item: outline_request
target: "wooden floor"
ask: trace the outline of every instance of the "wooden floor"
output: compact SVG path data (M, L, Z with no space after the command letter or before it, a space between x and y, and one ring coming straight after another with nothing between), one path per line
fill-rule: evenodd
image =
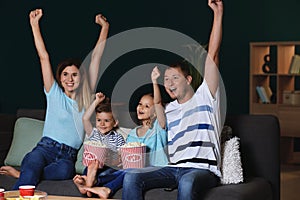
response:
M282 165L281 168L281 200L299 200L300 198L300 164L295 164L293 165Z

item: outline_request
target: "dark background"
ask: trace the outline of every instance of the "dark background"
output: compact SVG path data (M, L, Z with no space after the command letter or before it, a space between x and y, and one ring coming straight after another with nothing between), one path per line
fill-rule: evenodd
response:
M44 14L40 23L46 46L49 53L54 71L57 64L64 59L70 57L84 58L93 48L99 33L99 26L93 22L96 14L103 13L110 23L110 29L109 36L134 28L151 26L169 28L190 36L201 44L207 44L212 22L212 12L207 4L207 0L180 1L176 0L154 0L150 1L140 0L122 1L112 0L108 1L100 0L71 1L67 0L0 0L0 51L0 87L1 91L0 98L0 113L15 113L18 108L45 108L45 100L43 89L40 66L34 45L28 17L30 11L36 8L42 8ZM253 0L249 1L229 0L224 0L224 15L223 38L220 55L220 69L227 93L227 113L234 114L249 113L249 42L268 41L300 41L299 11L300 1L296 0L283 1L279 0ZM108 70L106 77L100 81L99 90L109 93L119 75L132 66L152 62L168 62L170 57L158 51L140 51L125 55L116 60Z

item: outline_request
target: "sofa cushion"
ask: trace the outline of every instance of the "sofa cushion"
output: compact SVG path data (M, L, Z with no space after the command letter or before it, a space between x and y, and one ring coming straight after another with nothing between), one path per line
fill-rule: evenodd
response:
M6 164L4 165L16 166L20 166L24 156L34 148L41 138L42 136L44 121L25 117L19 117L16 122L14 129L13 138L9 151L4 162ZM77 155L77 160L75 164L76 172L81 174L83 171L84 167L82 163L82 146Z
M6 164L4 165L16 166L20 166L23 158L26 154L32 150L40 139L42 135L43 125L44 127L44 121L23 117L17 119L14 129L13 138L9 151L4 162Z
M85 166L84 166L82 161L83 149L83 145L82 145L78 152L77 156L77 160L75 164L76 173L83 174L83 172L85 168Z
M221 170L222 174L221 181L222 184L236 184L242 182L243 182L243 173L239 144L239 138L235 136L229 140L224 143L222 150L222 161Z

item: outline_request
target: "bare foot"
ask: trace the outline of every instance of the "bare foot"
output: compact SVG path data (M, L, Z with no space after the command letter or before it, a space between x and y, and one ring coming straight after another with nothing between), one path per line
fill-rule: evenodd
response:
M86 176L82 175L84 176L79 175L75 175L73 179L74 184L76 185L81 194L86 194L87 192L85 188L86 184Z
M19 171L14 168L10 166L2 166L0 169L0 174L7 175L11 176L15 178L19 178L20 176L20 171Z
M98 195L101 199L107 199L109 196L111 192L111 190L109 188L105 187L92 187L90 188L85 188L87 191Z
M94 185L96 181L96 177L97 171L99 167L99 161L97 160L93 160L89 165L87 171L86 187L90 187L94 186Z

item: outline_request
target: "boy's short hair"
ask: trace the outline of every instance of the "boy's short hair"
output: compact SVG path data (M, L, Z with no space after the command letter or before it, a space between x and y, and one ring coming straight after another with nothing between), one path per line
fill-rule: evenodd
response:
M96 106L95 111L97 113L101 113L103 112L108 113L112 113L111 103L109 98L105 98L101 103Z

